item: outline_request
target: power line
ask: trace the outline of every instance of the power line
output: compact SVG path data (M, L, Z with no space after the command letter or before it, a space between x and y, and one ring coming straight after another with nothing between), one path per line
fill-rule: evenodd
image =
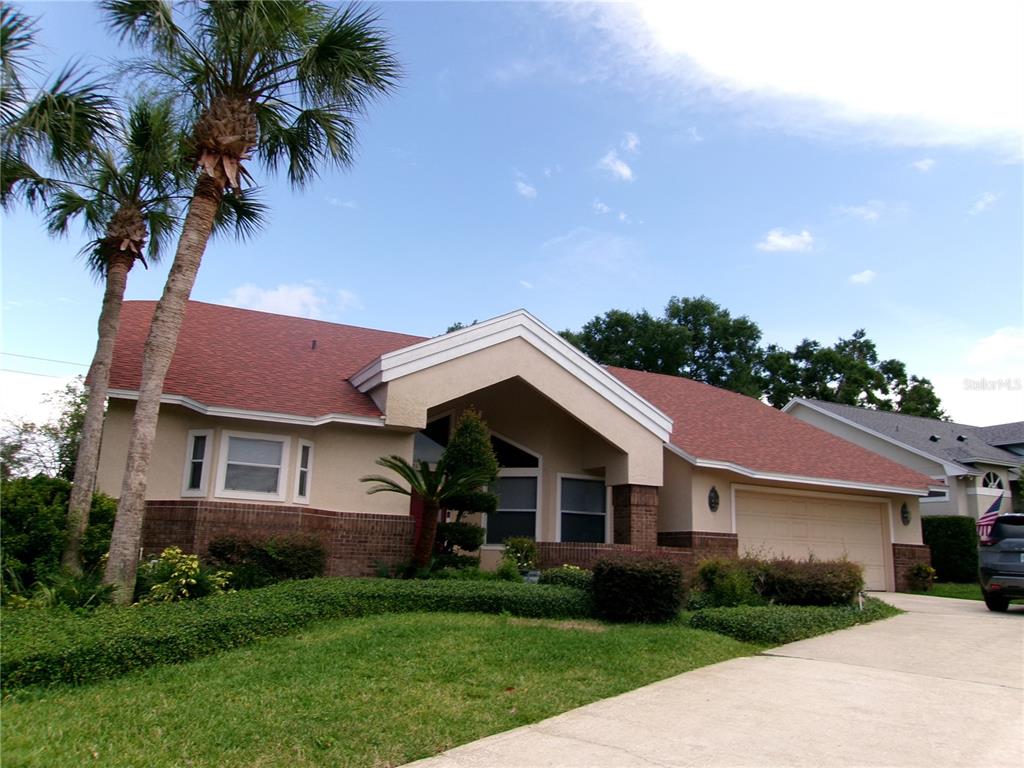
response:
M88 364L63 360L20 354L8 352L0 352L0 354L13 357L47 362L63 364L86 368L89 367Z
M45 374L15 369L5 368L0 368L0 372L8 372L39 377L57 379L66 379L67 376L56 375L52 374Z

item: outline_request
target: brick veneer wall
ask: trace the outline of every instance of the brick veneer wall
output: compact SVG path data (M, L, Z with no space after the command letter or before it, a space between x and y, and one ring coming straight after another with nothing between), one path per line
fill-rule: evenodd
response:
M147 501L143 531L143 555L158 554L164 547L176 545L188 552L204 554L211 540L223 536L259 537L295 533L314 534L323 544L327 553L326 576L371 576L379 564L394 566L406 563L411 558L414 527L413 517L407 516L337 512L293 506L287 507L253 503L216 502L203 499Z
M738 538L737 534L694 531L674 531L672 532L659 532L657 538L658 545L664 547L677 547L691 550L694 554L697 562L707 559L716 558L738 558Z
M910 568L919 563L930 564L930 548L926 545L915 545L892 543L895 581L895 591L905 592L910 591L909 576Z
M631 545L645 547L653 547L657 545L657 524L659 501L659 488L652 486L625 484L612 487L613 525L614 540L616 544Z
M569 564L590 569L599 559L618 556L637 557L651 557L667 559L679 563L688 577L692 577L695 572L695 563L694 552L664 547L643 547L634 545L616 544L551 542L537 542L539 567L543 569Z

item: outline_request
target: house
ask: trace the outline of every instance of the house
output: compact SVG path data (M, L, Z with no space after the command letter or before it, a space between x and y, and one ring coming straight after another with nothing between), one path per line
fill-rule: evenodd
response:
M1019 470L1024 461L1024 422L987 427L977 427L934 419L801 398L797 398L785 405L784 412L890 458L908 467L929 475L937 484L921 502L921 514L970 516L975 519L993 509L1009 512L1020 500L1012 498L1012 488L1017 487L1019 497Z
M571 563L587 566L609 552L643 552L675 560L689 571L704 557L751 552L824 557L847 556L863 564L870 589L903 588L909 567L929 558L920 536L919 499L929 494L930 477L746 397L680 378L599 366L525 311L517 311L430 339L207 304L191 301L167 377L149 474L143 544L148 553L172 544L201 553L215 536L310 531L326 542L329 574L363 574L409 560L413 530L409 499L393 494L368 495L360 476L380 471L374 460L387 453L430 460L440 454L457 414L472 405L490 425L500 465L499 510L480 521L487 531L482 564L497 562L504 538L518 534L535 537L543 566ZM153 302L125 302L116 345L98 480L101 490L118 494Z

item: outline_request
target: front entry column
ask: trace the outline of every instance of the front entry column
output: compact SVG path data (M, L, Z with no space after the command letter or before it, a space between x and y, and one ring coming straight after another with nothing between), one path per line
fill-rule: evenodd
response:
M630 484L612 486L613 525L614 543L653 548L657 546L657 533L659 498L659 487Z

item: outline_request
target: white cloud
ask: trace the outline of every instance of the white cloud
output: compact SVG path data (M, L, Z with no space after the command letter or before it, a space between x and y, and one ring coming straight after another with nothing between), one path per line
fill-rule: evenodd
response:
M646 92L684 106L714 102L738 114L745 122L772 126L805 135L837 135L852 140L916 146L988 146L1020 159L1024 117L1024 48L1020 43L1020 30L1024 28L1024 4L1016 0L992 0L969 6L951 2L864 0L855 7L809 0L780 0L770 3L747 0L722 0L712 3L669 3L662 0L639 0L629 4L599 4L554 10L577 20L582 35L600 35L582 68L593 70L592 78L616 81L633 90ZM864 40L870 40L870 55L865 55Z
M344 288L330 293L322 285L310 282L298 284L280 284L273 288L262 288L249 282L234 288L223 301L227 305L286 315L317 319L338 314L349 310L363 308L357 294Z
M870 269L867 269L849 276L849 282L856 284L867 284L873 282L877 276L877 273Z
M618 214L618 220L623 223L631 223L631 219L625 211L620 211Z
M632 182L634 179L634 174L632 168L624 161L619 157L617 151L612 149L599 161L598 167L609 172L615 177L621 180Z
M526 280L520 280L519 283L521 286L527 289L533 289L534 287L533 283L530 282Z
M535 199L537 196L537 191L535 187L520 179L515 182L517 192L521 196L527 199Z
M1008 326L998 329L990 335L980 339L971 347L966 356L966 360L969 365L975 367L998 365L1015 370L1019 373L1024 372L1024 326Z
M910 166L922 173L927 173L936 165L936 161L932 158L922 158L922 159L912 162Z
M983 212L993 205L999 198L999 195L990 192L986 192L977 200L975 202L969 210L969 215L977 215Z
M853 206L837 206L836 211L842 215L852 218L856 218L865 221L875 221L879 219L886 205L882 201L872 200L863 205Z
M697 128L692 126L687 129L686 135L690 142L695 143L700 143L704 141L703 136L699 132Z
M596 198L592 205L594 212L601 215L607 214L612 211L608 205L597 199Z
M770 252L783 251L812 251L814 238L810 232L805 229L798 233L787 233L781 229L773 229L767 233L761 241L756 244L757 249Z
M353 200L345 200L335 197L330 197L325 200L329 203L328 204L334 207L338 207L353 210L360 208L357 202Z
M627 132L622 140L621 145L624 150L630 153L634 153L638 152L639 142L640 144L639 138L636 133L631 132Z

